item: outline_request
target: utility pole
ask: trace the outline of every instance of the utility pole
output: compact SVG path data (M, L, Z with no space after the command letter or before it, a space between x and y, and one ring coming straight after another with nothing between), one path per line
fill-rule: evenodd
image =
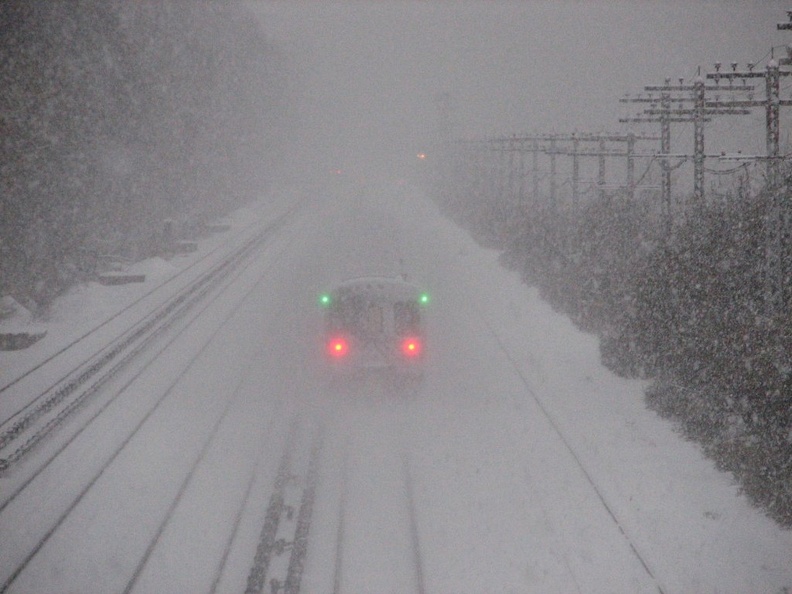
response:
M598 163L598 178L597 182L599 195L601 201L604 201L606 197L605 192L605 141L601 139L599 140Z
M524 209L525 195L525 154L521 150L518 154L519 161L518 170L518 204L521 211Z
M597 187L601 199L605 200L606 180L606 157L626 157L627 178L625 186L630 199L634 198L635 185L634 170L634 159L640 157L653 157L654 155L638 154L635 150L636 142L644 140L659 140L654 136L643 136L632 133L624 134L546 134L502 137L489 140L491 149L503 153L532 153L533 196L539 196L539 154L547 154L550 159L550 203L556 205L557 182L556 175L556 157L560 155L572 157L571 187L573 200L577 201L580 194L580 159L586 157L598 157ZM608 148L606 143L626 143L626 150L615 150ZM583 143L598 142L598 150L591 150L582 148ZM510 170L513 170L513 160L510 156ZM559 148L559 142L567 145Z
M598 157L598 188L601 200L605 198L605 181L606 175L605 158L610 157L619 157L627 159L626 164L627 177L625 185L630 201L634 198L635 187L634 172L634 159L640 157L653 157L654 155L639 154L635 152L635 142L641 140L657 141L659 137L638 135L631 133L626 134L574 134L568 138L560 137L562 139L574 140L572 150L554 149L550 155L564 155L573 157L573 163L581 157ZM581 142L598 142L598 150L583 150L578 147ZM605 146L609 142L625 143L627 148L623 151L610 149ZM573 187L578 180L573 166Z
M532 188L534 200L538 198L539 191L538 160L539 156L539 142L537 138L532 139L532 178L533 186Z
M537 199L539 191L538 185L539 179L538 154L548 150L543 146L539 145L539 142L549 139L551 135L523 136L518 136L514 135L507 138L496 138L489 141L492 150L505 152L516 153L520 155L521 172L520 179L520 194L521 200L523 193L522 187L524 161L522 160L524 153L532 153L532 174L533 200ZM526 142L531 142L530 148L526 146Z
M740 78L743 82L743 86L735 85L727 88L731 90L744 91L753 91L753 87L745 85L746 79L765 78L765 100L754 100L751 95L748 100L735 100L724 102L719 102L718 105L746 110L753 107L765 107L766 113L767 176L769 182L778 174L779 166L779 148L780 134L779 119L781 106L792 106L792 100L780 100L780 77L792 75L792 70L781 70L778 60L771 59L764 71L754 71L755 65L748 64L748 71L737 71L737 62L732 62L732 72L721 72L721 63L715 63L716 72L708 74L707 78L715 79L717 83L722 79L733 81ZM787 64L791 61L785 60Z
M550 134L542 134L538 135L530 135L514 136L503 138L495 138L489 141L492 150L505 152L532 153L532 179L533 201L537 200L539 193L539 166L538 159L540 153L551 154L553 144L560 137ZM551 155L551 186L550 197L551 203L555 204L556 195L555 186L555 158ZM550 142L551 148L539 143Z
M550 191L551 200L551 204L554 209L557 205L557 195L556 172L556 153L557 149L556 142L556 138L551 138L549 144L550 159L551 193Z
M667 225L667 237L670 233L670 227L672 219L671 198L671 168L668 156L671 149L671 122L687 122L687 119L670 117L671 107L671 94L667 89L660 93L660 113L658 117L652 117L620 118L619 123L660 123L660 137L661 145L660 149L661 159L661 198L662 208ZM657 100L651 95L647 98L641 97L633 98L625 97L621 102L657 104ZM664 83L668 88L671 84L671 79L667 78Z
M515 193L515 159L516 135L509 140L509 149L507 152L509 157L508 162L508 176L509 196L511 200Z
M704 124L711 121L713 115L745 115L751 112L743 108L727 107L722 106L720 102L706 102L706 91L714 91L735 90L729 87L706 86L703 78L699 75L694 80L693 85L684 85L681 80L679 85L645 86L646 91L675 92L691 92L691 97L678 97L672 99L680 104L679 108L667 110L663 108L649 108L643 112L650 116L677 116L681 121L694 122L694 201L698 204L702 204L704 199ZM693 108L688 108L680 106L687 101L693 101Z
M707 91L735 91L734 86L705 85L704 79L699 75L694 79L693 84L686 84L680 77L678 85L672 85L670 79L666 79L664 85L652 85L644 87L650 97L626 98L621 102L650 103L649 108L643 110L643 116L619 119L623 123L660 123L661 137L662 200L666 229L666 237L669 237L673 226L673 219L671 197L671 167L670 163L671 133L671 123L694 123L694 152L692 156L694 164L694 201L698 206L704 203L704 162L709 156L705 154L704 126L716 115L744 115L750 113L746 108L716 101L706 101ZM684 106L685 102L693 102L692 108ZM672 108L672 102L678 103L679 108ZM684 159L691 158L687 155L679 155ZM652 93L659 93L659 101ZM752 89L752 87L744 86L740 89ZM680 91L686 95L679 96Z
M756 100L751 96L746 100L735 100L725 103L730 107L747 109L754 107L764 107L766 116L766 166L767 190L770 202L766 220L765 244L765 306L768 314L778 314L783 311L786 299L787 269L790 265L787 261L791 256L786 245L789 241L790 231L790 208L788 190L781 178L780 131L780 107L792 106L792 100L781 100L780 95L780 77L792 75L792 70L781 70L781 63L775 60L773 55L763 71L754 70L755 64L748 64L748 71L738 71L736 62L731 63L732 72L721 72L721 63L715 63L716 72L706 75L717 82L721 79L732 81L739 79L743 81L743 87L736 86L737 90L743 88L747 79L763 78L765 82L765 100ZM790 23L778 23L778 29L792 29L792 11L789 11ZM781 61L788 66L792 61L788 58Z
M573 133L572 138L573 146L571 156L572 154L572 164L573 168L572 177L572 188L573 204L578 205L579 187L579 147L580 139Z
M634 160L636 135L631 133L627 135L626 143L627 171L627 178L628 198L631 203L634 198L635 187L634 170Z

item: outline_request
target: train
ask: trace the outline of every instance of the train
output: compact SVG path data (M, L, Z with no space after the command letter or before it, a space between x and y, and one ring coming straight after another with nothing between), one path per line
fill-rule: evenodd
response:
M429 303L429 294L419 286L397 277L367 276L345 280L329 291L321 293L319 302L324 311L324 360L331 373L338 375L357 375L383 372L390 377L422 378L426 354L425 310Z

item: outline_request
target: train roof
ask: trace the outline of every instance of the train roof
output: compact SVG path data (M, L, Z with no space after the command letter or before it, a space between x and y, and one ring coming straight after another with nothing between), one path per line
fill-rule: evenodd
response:
M395 300L420 300L422 293L421 288L414 284L403 280L399 278L379 276L365 276L346 280L338 284L332 293L339 298L351 295L359 295L382 299Z

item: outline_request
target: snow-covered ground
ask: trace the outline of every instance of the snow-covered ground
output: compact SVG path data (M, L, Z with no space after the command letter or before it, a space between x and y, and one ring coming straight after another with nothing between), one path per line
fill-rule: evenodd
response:
M296 416L321 421L327 431L302 592L333 591L342 498L345 519L341 593L414 591L415 571L403 473L409 468L425 592L783 592L792 589L792 536L750 506L731 480L643 404L643 383L618 378L601 366L596 339L580 332L497 262L497 253L477 247L465 233L440 216L432 203L408 186L386 185L346 188L313 197L294 222L269 241L254 262L149 365L106 386L120 395L9 504L0 508L0 590L16 592L244 592L290 420ZM315 362L316 295L342 278L371 273L405 274L431 292L426 380L413 396L395 397L374 380L330 391ZM92 284L77 290L57 304L46 340L28 353L0 353L4 379L24 370L35 357L45 358L147 290L145 286L107 287ZM183 262L150 261L143 266L153 281L183 269ZM23 467L0 478L0 493L19 488ZM277 212L240 212L237 226ZM47 445L23 464L32 467L46 459Z
M289 203L281 199L270 203L263 201L238 210L224 220L232 227L230 231L211 235L198 242L198 250L192 253L179 255L166 259L157 257L130 264L123 272L132 275L145 275L145 282L114 286L107 286L92 282L74 287L67 294L56 300L46 319L34 322L48 331L46 337L29 348L19 351L0 351L0 386L23 373L35 364L49 358L75 340L99 326L130 305L143 298L154 289L186 269L205 267L212 263L201 264L215 251L222 252L226 245L247 228L262 220L271 220L284 211L284 206ZM5 323L0 320L0 332L19 327L15 322L9 321Z

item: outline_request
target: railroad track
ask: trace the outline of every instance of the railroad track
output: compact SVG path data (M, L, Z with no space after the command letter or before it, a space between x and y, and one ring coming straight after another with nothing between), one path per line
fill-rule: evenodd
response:
M321 465L323 446L327 440L327 432L320 422L302 423L296 421L287 438L269 499L252 562L248 573L245 594L299 594L306 564L313 509L320 492L319 477L322 472ZM349 495L350 439L344 441L337 471L340 488L335 536L332 581L332 594L344 593L345 574L363 569L345 566L345 551L349 514L354 512L348 505ZM407 526L402 527L409 533L411 575L408 580L412 582L415 594L425 594L423 563L421 553L409 457L405 450L398 458L401 468L403 486L402 491L406 494Z
M648 558L639 548L629 531L616 512L614 507L608 500L603 490L598 484L595 477L586 466L580 454L575 449L549 408L533 387L522 371L520 366L493 327L484 319L483 324L495 341L526 390L526 395L533 401L580 471L599 502L615 525L627 544L633 556L656 587L659 594L664 594L664 589L650 565ZM523 417L526 413L520 402L516 402L517 408Z
M279 466L272 493L270 497L253 562L249 572L245 594L295 594L299 592L305 564L311 523L316 495L320 459L324 432L321 427L295 427L290 432ZM310 440L310 447L306 448L297 444L298 440Z
M408 517L409 538L414 587L415 594L425 594L424 573L414 495L414 490L408 452L403 451L401 456L402 472ZM335 557L332 594L342 594L344 590L344 549L346 538L346 522L348 510L347 502L348 496L348 469L347 443L341 469L342 493L339 508L339 517L336 534Z
M285 223L291 213L245 240L243 244L120 335L115 341L92 355L76 369L40 393L31 403L1 426L4 490L0 504L0 521L11 526L21 510L31 507L27 497L48 479L37 480L57 459L151 365L212 303L216 302L251 262L251 254ZM306 566L324 439L324 431L316 419L296 422L290 444L279 428L289 415L270 419L260 436L281 434L284 454L274 482L270 479L270 499L248 575L247 592L299 593ZM69 533L72 516L80 516L81 503L88 498L127 449L170 399L174 389L199 359L205 347L201 347L161 394L156 394L108 451L103 451L81 482L61 493L59 507L50 509L45 522L40 522L27 539L14 539L14 551L7 550L0 568L0 594L24 588L52 547L62 532ZM131 593L150 586L151 573L157 571L157 557L168 538L168 530L210 451L216 451L218 436L238 412L239 390L247 371L239 376L239 386L229 386L229 396L201 437L192 459L174 484L174 491L138 552L122 579L118 590ZM225 566L230 552L238 546L237 533L251 501L266 495L267 457L263 448L241 496L234 527L230 527L222 558L217 556L213 592L220 586L224 570L241 579L244 573ZM336 592L341 592L344 537L342 528L336 545L338 557ZM412 510L410 524L416 551L413 557L420 564L414 516ZM245 294L243 300L260 288L260 278ZM339 526L343 525L346 512L343 501L339 513ZM27 456L35 450L42 451L26 463ZM57 432L58 438L40 446ZM84 414L74 414L82 408L89 408ZM409 471L404 461L405 477Z
M11 469L77 410L101 390L109 381L148 348L153 350L128 382L121 389L109 391L95 411L70 427L71 432L43 462L37 460L36 468L30 469L7 484L0 506L0 518L10 508L24 503L26 490L71 443L102 414L155 359L178 339L201 313L223 296L225 290L255 261L252 255L295 214L296 209L292 209L272 223L255 231L211 269L205 271L160 307L132 326L113 343L94 355L76 370L41 394L27 407L13 418L14 427L4 426L4 450L13 452L4 458L6 471ZM120 437L113 450L107 452L103 464L93 471L93 477L84 483L48 526L44 527L36 541L17 557L14 566L4 567L0 579L0 594L7 591L56 532L151 417L171 395L173 389L198 361L201 354L211 342L211 337L161 395L157 396L136 424L129 427L128 434ZM220 426L238 397L239 383L214 424L150 545L142 557L125 591L131 591L186 488L214 440ZM243 300L259 288L265 277L259 276L257 281L245 294ZM227 317L213 333L213 338L227 322Z
M17 464L39 444L58 429L76 411L82 407L122 370L204 301L209 294L220 286L275 232L295 213L293 208L272 223L257 231L234 250L190 282L173 296L123 332L109 344L94 353L70 373L53 383L0 425L0 477ZM0 389L0 394L31 373L37 371L68 348L77 346L104 323L78 339L45 361ZM170 280L151 292L163 287Z

